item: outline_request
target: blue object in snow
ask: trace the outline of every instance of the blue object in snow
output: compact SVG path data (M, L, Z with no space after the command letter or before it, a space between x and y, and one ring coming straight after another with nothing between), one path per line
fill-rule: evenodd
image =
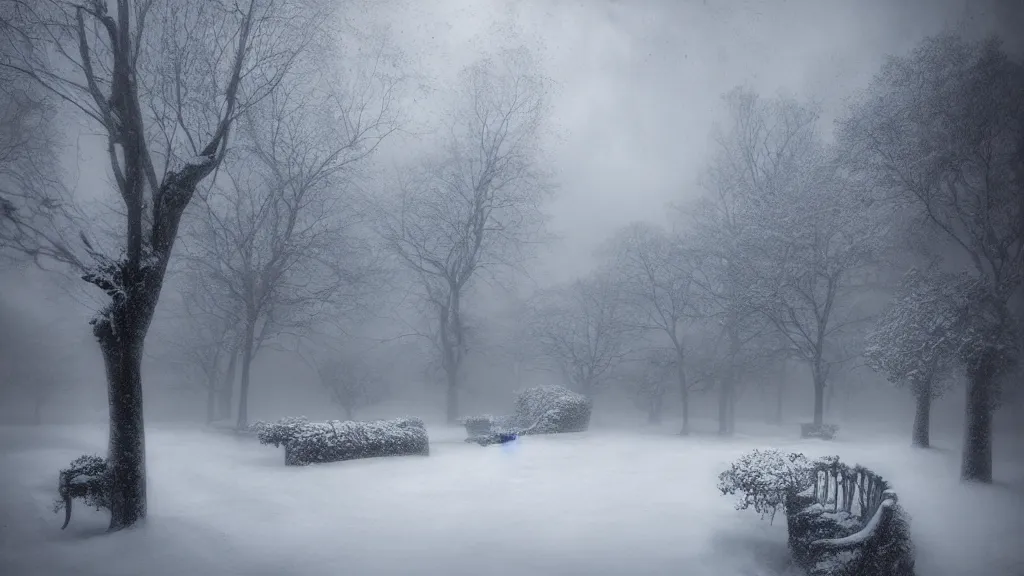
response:
M518 450L518 436L513 433L505 433L498 435L503 448L506 453L512 453Z

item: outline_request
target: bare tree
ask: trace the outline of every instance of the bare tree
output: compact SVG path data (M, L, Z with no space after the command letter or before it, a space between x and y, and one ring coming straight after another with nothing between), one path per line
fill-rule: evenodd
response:
M110 412L109 462L112 472L111 531L131 526L146 515L146 493L141 364L143 345L159 296L183 211L201 182L218 168L226 154L229 133L236 117L274 90L296 53L317 29L319 13L283 9L284 1L258 0L233 4L191 1L118 0L112 14L104 0L93 0L77 5L47 1L35 3L5 2L1 69L26 77L93 122L105 132L110 174L123 203L122 224L116 246L103 246L81 233L81 243L67 237L85 223L68 228L57 217L67 211L51 209L47 198L31 197L41 219L29 218L19 205L3 211L4 224L16 230L15 247L36 257L48 257L75 268L86 281L106 292L109 302L91 322L106 363ZM20 192L28 195L39 190L27 187Z
M374 405L386 397L387 391L383 377L374 367L373 363L366 357L367 351L348 347L318 352L315 362L320 382L330 394L332 401L339 405L345 412L346 419L353 420L358 410Z
M676 351L665 348L651 348L639 352L621 365L618 376L632 394L636 405L647 413L649 424L661 424L666 397L673 383L678 383L678 360Z
M807 364L811 368L814 390L813 424L820 426L823 422L825 397L830 371L852 357L845 354L841 341L843 332L870 319L855 303L864 290L862 271L876 263L886 235L885 223L876 210L863 204L855 193L837 173L836 167L828 158L809 157L811 175L808 179L776 194L760 208L767 225L752 230L748 250L756 256L753 302L790 344L791 355Z
M758 354L744 354L770 325L786 338L792 353L810 366L814 382L814 424L822 424L824 391L830 364L841 359L825 357L829 339L858 318L846 318L840 304L850 293L852 279L871 261L879 230L876 218L858 201L816 133L817 110L789 98L765 99L746 89L736 89L725 97L731 112L730 128L718 136L719 151L705 179L709 193L694 213L694 249L702 260L695 281L710 304L708 311L718 319L728 338L728 359L719 389L720 432L730 432L732 407L741 357L757 362Z
M692 286L692 274L688 267L688 258L679 241L664 230L649 224L636 223L622 230L611 246L612 272L622 292L634 326L642 332L658 333L666 338L673 352L677 384L681 395L683 415L682 435L689 434L689 394L692 384L687 379L686 363L687 353L684 335L685 321L694 315L694 293L696 289Z
M615 367L630 355L629 336L637 331L630 325L625 304L621 299L614 281L606 275L600 275L577 281L567 286L540 296L541 303L537 306L534 333L546 356L556 363L571 388L584 395L594 396Z
M450 117L440 155L428 159L420 170L405 177L395 203L384 208L380 219L381 235L388 247L417 279L428 313L436 319L433 335L446 379L446 418L452 423L458 416L461 367L468 348L462 301L479 275L522 263L531 240L536 239L542 219L539 208L547 190L546 180L540 169L539 137L547 107L545 82L537 76L528 51L520 50L502 53L500 58L484 59L463 70L458 106Z
M961 473L964 480L992 482L992 412L1000 378L1004 376L1010 364L1008 350L1017 347L1004 340L1013 328L1007 304L1024 280L1024 67L1009 57L995 39L973 44L950 34L927 39L908 55L889 59L864 96L840 123L839 135L850 165L878 191L880 198L913 210L924 230L940 233L955 250L946 252L967 261L978 284L970 291L975 299L964 304L973 309L976 317L994 319L986 327L960 333L973 341L963 349L968 383L964 448ZM957 266L947 255L946 266Z
M205 392L205 420L207 424L213 423L219 416L218 403L224 392L223 387L234 383L226 377L237 339L237 328L240 324L238 308L231 308L232 301L217 293L219 287L206 282L207 278L187 271L178 273L178 297L173 318L165 318L171 326L161 332L170 354L161 354L160 360L173 365L185 388Z
M365 214L354 185L359 166L398 125L394 107L398 77L389 73L387 46L382 42L369 67L374 73L342 89L331 76L311 79L312 73L304 72L247 112L241 121L240 160L227 167L228 182L206 196L185 244L189 265L222 293L240 313L236 345L240 358L241 379L238 402L237 427L246 428L251 365L262 345L283 334L302 337L322 314L339 315L343 308L352 308L371 271L368 244L360 240L358 228Z
M41 265L43 256L34 239L39 234L49 234L66 243L65 226L51 226L55 222L68 225L74 215L61 180L58 157L60 145L55 117L58 110L54 97L30 77L8 67L0 66L0 256L17 259L28 256ZM0 4L0 36L5 42L16 41L20 44L18 31L12 28L20 11L16 5L6 3Z
M702 315L723 333L722 361L710 363L720 367L722 373L717 376L719 434L731 434L734 427L733 416L737 382L745 349L765 333L768 323L751 296L751 289L757 270L747 240L752 232L770 224L762 217L758 203L788 186L804 160L802 156L813 140L813 126L817 116L814 110L789 99L764 100L750 89L740 87L722 97L730 113L729 122L715 133L715 155L702 178L703 196L682 210L691 231L686 240L687 250L695 262L692 281Z

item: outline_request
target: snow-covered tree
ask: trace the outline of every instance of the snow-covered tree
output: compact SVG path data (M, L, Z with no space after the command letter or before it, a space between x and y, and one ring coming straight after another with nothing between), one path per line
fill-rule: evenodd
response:
M273 91L299 51L316 35L326 14L310 5L295 11L292 0L257 0L228 4L201 1L89 0L79 3L47 2L5 2L0 38L0 69L27 79L89 121L104 135L109 182L123 205L109 214L115 233L99 236L89 222L73 219L73 198L52 199L50 187L20 186L17 202L5 193L0 218L14 248L36 257L62 262L106 295L107 302L91 322L106 364L110 413L109 463L111 478L111 531L131 526L147 514L141 365L144 341L157 305L182 216L198 187L219 168L228 150L229 134L237 116Z
M894 385L908 388L916 400L912 442L915 446L929 447L929 438L931 402L946 392L955 381L959 333L960 329L955 297L949 290L954 287L949 278L942 275L925 273L915 268L908 271L889 307L877 318L875 327L868 335L864 355L869 367L885 374Z
M992 478L992 408L1005 358L1004 341L1012 321L1005 306L1024 280L1024 65L1009 56L996 39L971 43L951 33L928 38L907 55L889 58L861 99L838 125L846 162L878 193L873 196L911 211L922 231L943 239L944 268L952 270L969 261L975 285L963 285L964 295L977 299L967 303L977 319L989 319L970 328L971 345L965 345L967 384L966 429L962 463L962 479L989 482Z

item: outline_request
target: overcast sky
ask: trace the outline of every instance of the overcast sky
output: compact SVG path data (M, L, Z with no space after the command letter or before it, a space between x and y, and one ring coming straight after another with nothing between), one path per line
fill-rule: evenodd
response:
M971 36L999 29L1013 42L1011 31L1024 29L1023 0L363 0L371 11L355 21L359 26L368 21L389 26L398 47L408 55L411 66L435 88L450 86L461 68L496 47L529 44L540 61L545 75L555 82L549 162L557 177L558 191L550 206L552 231L562 238L539 263L535 277L544 283L571 279L592 267L592 252L617 228L634 220L668 221L667 204L692 196L708 147L710 133L721 110L720 95L743 82L766 94L784 92L822 102L826 129L846 99L865 86L888 54L907 52L923 37L950 27L964 27ZM89 195L106 190L102 150L77 149L69 160L78 164L78 190ZM431 102L423 101L408 113L414 118L429 113ZM403 155L398 140L387 153Z
M562 237L537 276L561 280L587 272L593 251L616 228L637 219L665 222L667 204L692 195L716 117L721 113L720 95L743 82L766 94L782 92L822 101L826 130L845 99L867 84L889 53L905 53L922 38L950 27L966 26L970 34L997 29L1024 29L1020 0L997 2L970 0L436 0L401 0L378 3L401 47L442 84L452 80L458 69L495 45L523 42L533 45L544 65L544 73L556 82L553 123L560 138L551 145L551 161L558 174L559 191L551 207L553 231Z

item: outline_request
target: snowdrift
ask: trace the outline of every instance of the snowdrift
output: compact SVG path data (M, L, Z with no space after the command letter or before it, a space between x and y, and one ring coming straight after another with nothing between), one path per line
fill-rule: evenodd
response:
M417 418L404 418L364 422L344 421L310 422L303 417L283 419L275 423L259 422L253 425L260 443L265 445L284 446L285 465L294 466L376 457L429 454L429 439L423 422Z

